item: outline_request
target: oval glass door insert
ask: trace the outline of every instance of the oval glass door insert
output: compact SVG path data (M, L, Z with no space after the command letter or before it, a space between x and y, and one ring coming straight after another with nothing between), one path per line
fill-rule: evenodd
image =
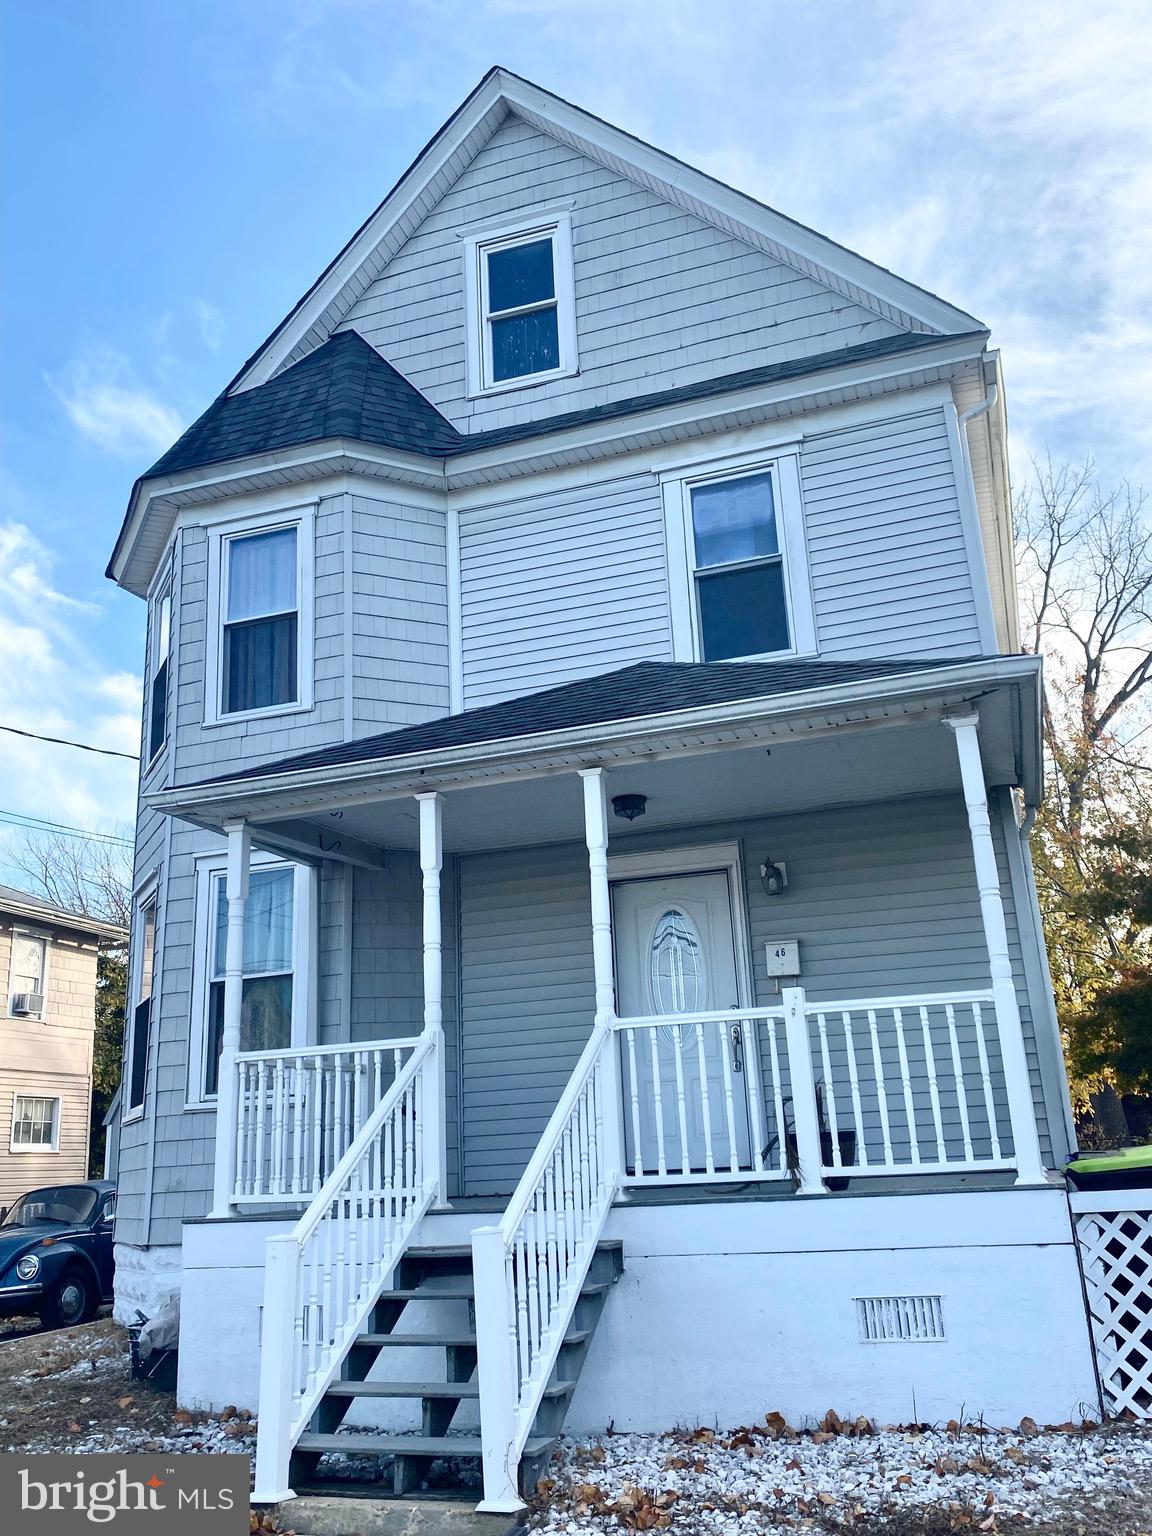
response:
M675 1015L700 1011L706 1007L708 984L703 947L698 933L687 914L671 908L660 916L654 927L649 956L649 983L654 1014ZM683 1045L683 1032L679 1026L668 1026L660 1031L674 1044Z

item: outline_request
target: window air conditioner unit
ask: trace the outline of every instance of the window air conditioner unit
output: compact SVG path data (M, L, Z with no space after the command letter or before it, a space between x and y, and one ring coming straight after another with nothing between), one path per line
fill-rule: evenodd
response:
M44 1000L43 994L32 992L14 993L11 1002L12 1013L21 1015L38 1014L42 1013Z

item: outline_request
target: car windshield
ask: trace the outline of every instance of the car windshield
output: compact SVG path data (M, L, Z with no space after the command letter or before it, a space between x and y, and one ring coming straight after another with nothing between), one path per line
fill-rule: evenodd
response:
M85 1186L57 1186L35 1190L21 1198L9 1211L3 1223L4 1228L25 1227L46 1222L64 1225L84 1223L90 1219L99 1196L95 1190Z

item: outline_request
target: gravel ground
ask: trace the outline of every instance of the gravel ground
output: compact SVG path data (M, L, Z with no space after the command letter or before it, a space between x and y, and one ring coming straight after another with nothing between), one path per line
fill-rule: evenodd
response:
M254 1426L245 1416L226 1412L218 1418L175 1410L173 1395L131 1379L127 1332L107 1318L77 1328L0 1340L0 1450L39 1453L54 1451L95 1452L108 1451L253 1452L255 1441Z
M1121 1425L1038 1427L1027 1419L1015 1430L971 1426L875 1428L862 1419L846 1425L831 1413L817 1430L798 1433L773 1414L764 1423L724 1433L705 1430L669 1435L611 1435L589 1445L566 1441L541 1491L531 1523L542 1531L572 1536L625 1529L660 1530L703 1536L750 1536L789 1527L885 1531L890 1536L935 1536L954 1531L997 1532L1015 1529L1089 1536L1129 1536L1152 1531L1152 1429Z

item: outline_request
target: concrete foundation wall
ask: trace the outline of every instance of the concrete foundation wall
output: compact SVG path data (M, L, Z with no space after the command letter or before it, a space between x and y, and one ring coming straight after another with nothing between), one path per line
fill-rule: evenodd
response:
M890 1422L984 1416L991 1423L1016 1423L1027 1414L1048 1423L1099 1411L1091 1348L1065 1195L1055 1190L957 1192L653 1206L617 1206L606 1235L624 1240L624 1273L608 1300L572 1403L567 1428L575 1433L667 1429L680 1425L736 1426L778 1409L796 1424L821 1416L829 1407ZM264 1241L287 1222L195 1223L185 1227L179 1401L188 1408L257 1407ZM912 1294L940 1296L946 1337L936 1342L863 1343L859 1337L856 1298ZM420 1242L457 1243L493 1217L457 1213L425 1218ZM443 1371L443 1352L405 1349L403 1360L372 1373L430 1380ZM361 1406L348 1422L399 1429L416 1426L416 1409L386 1403ZM405 1331L464 1323L466 1303L454 1319L413 1306L404 1319ZM464 1406L455 1427L475 1423Z

